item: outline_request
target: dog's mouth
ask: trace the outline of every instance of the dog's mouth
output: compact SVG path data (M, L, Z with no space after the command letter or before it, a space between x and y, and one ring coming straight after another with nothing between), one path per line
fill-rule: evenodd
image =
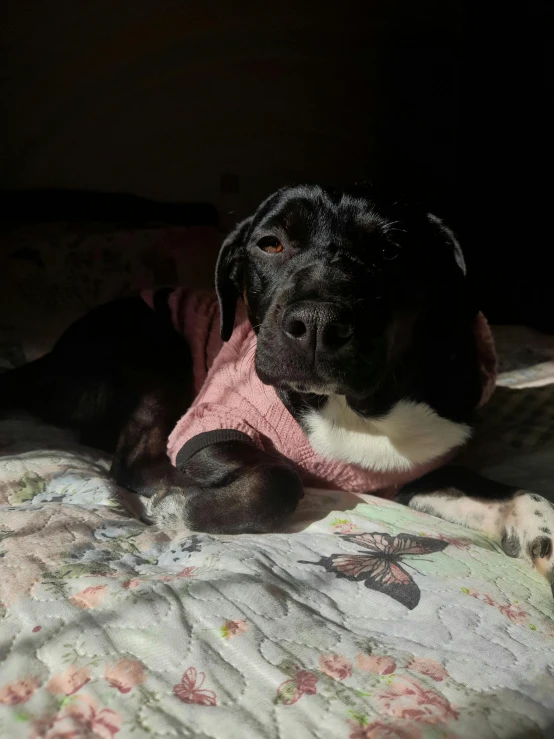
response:
M323 383L311 381L301 382L290 380L292 381L282 380L276 387L285 390L290 390L296 393L325 396L329 396L337 394L337 386L333 384Z
M264 384L273 386L277 389L308 395L330 396L335 395L343 395L355 398L362 398L366 397L373 383L366 372L362 376L352 370L358 364L353 357L345 358L344 362L331 363L325 362L309 365L297 360L299 358L286 352L275 352L257 351L255 364L258 376Z

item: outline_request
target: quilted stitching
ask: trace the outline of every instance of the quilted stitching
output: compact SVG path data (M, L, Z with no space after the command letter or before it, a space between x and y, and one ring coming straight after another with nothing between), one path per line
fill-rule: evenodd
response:
M372 737L475 737L540 736L554 721L554 628L551 596L542 580L523 563L506 558L495 543L481 535L374 497L312 491L303 499L288 534L231 537L183 536L144 527L125 512L107 475L108 461L36 423L20 420L1 423L0 498L2 509L0 540L0 735L14 737L92 736L97 737L187 736L213 738ZM420 603L412 612L392 598L308 562L361 550L345 537L366 531L440 538L448 544L442 552L402 560L422 592Z

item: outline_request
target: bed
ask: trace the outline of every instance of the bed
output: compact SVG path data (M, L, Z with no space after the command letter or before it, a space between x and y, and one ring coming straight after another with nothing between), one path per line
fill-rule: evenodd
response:
M0 736L14 738L198 737L204 739L304 739L435 739L551 736L554 731L554 604L548 583L521 561L507 558L494 540L377 497L309 490L286 530L272 535L213 536L147 527L136 518L137 500L109 480L109 458L76 443L69 433L17 414L0 418ZM521 484L549 497L554 455L554 340L519 327L495 328L500 358L499 387L480 417L470 463L499 480ZM25 348L5 339L0 364L5 369L20 361ZM376 587L375 568L384 568L398 586L385 594Z

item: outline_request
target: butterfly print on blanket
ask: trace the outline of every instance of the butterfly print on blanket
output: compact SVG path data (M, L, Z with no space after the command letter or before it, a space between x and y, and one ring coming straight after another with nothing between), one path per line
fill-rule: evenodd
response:
M364 581L367 588L386 594L412 610L418 605L420 598L420 589L411 576L400 564L404 557L427 554L442 551L448 546L448 542L432 538L401 534L394 537L384 533L375 532L361 534L340 536L340 538L363 547L367 551L357 554L334 554L328 557L323 557L317 562L300 562L307 564L317 564L340 577L356 581Z
M214 691L205 689L202 687L205 680L205 672L197 672L196 667L189 667L183 675L180 683L176 684L173 688L173 692L176 697L184 703L211 706L216 706L216 695Z

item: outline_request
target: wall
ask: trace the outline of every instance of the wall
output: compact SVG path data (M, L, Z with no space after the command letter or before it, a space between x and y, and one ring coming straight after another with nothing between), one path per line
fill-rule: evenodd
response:
M455 180L460 11L458 2L402 2L383 0L324 3L313 1L268 3L215 0L195 3L172 0L92 1L49 0L48 4L20 0L4 9L2 37L5 77L2 84L4 145L0 153L0 188L65 187L129 192L163 200L208 200L225 212L246 210L268 192L285 183L304 180L400 179L424 192L444 192Z

